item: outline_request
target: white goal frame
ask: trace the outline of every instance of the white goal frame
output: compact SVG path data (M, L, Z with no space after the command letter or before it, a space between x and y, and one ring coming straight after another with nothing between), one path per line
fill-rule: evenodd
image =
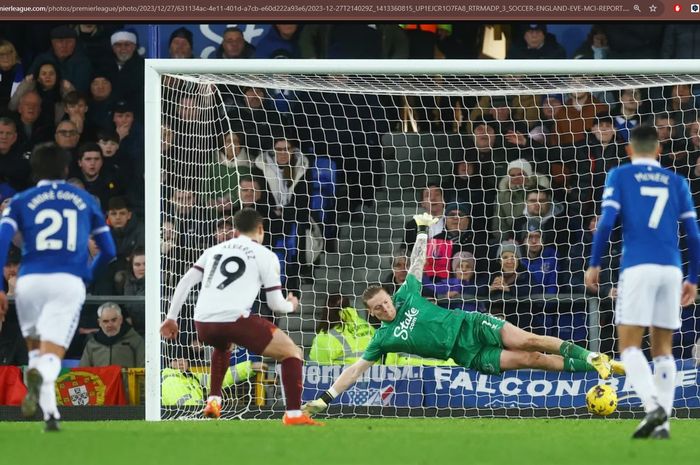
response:
M147 59L145 66L145 197L146 291L145 299L146 311L145 414L148 421L157 421L161 419L160 373L161 343L159 328L161 322L160 305L160 178L161 162L160 155L161 133L161 77L166 74L225 74L229 73L270 74L360 74L364 75L383 74L405 75L409 74L434 75L448 74L453 75L524 75L528 74L551 75L662 74L700 74L700 60L299 60L258 59L244 60L183 59ZM508 95L513 91L505 88L502 92L489 90L485 95Z

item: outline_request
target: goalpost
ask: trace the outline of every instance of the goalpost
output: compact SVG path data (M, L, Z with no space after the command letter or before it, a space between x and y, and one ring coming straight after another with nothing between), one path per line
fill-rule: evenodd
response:
M447 233L432 242L426 289L440 305L467 311L490 312L536 332L576 341L596 350L613 351L615 341L610 320L616 275L609 276L604 296L586 295L581 281L605 172L625 160L625 133L637 122L656 124L664 141L662 163L689 177L693 194L699 194L700 117L695 108L700 97L700 65L692 61L614 60L471 61L433 60L146 60L146 419L197 418L202 406L196 396L183 396L169 405L161 404L161 371L175 359L184 359L195 382L206 392L208 366L207 349L197 346L191 316L194 292L179 321L183 337L173 344L163 341L158 332L177 281L204 249L230 234L231 210L240 207L237 179L249 180L244 156L251 160L254 194L271 189L254 202L271 204L270 215L283 214L272 222L271 246L283 263L287 288L301 292L301 312L275 320L305 352L305 401L326 389L342 366L310 361L311 346L329 294L341 294L364 320L367 316L359 297L366 286L383 280L395 266L399 284L403 266L405 223L425 205L444 211ZM488 416L579 416L585 414L583 395L598 379L592 375L520 371L490 376L431 361L408 360L400 354L373 370L329 412L348 416L371 415ZM266 418L284 408L274 363L257 376L244 364L232 369L230 396L224 401L224 417ZM696 416L700 410L696 359L700 313L694 308L683 310L683 327L673 342L679 365L676 416ZM465 268L474 267L477 287L447 281L461 265L452 256L461 252ZM618 385L621 416L633 411L639 404L626 383ZM287 190L285 176L302 176L307 182L308 197ZM303 169L276 168L278 142ZM228 161L225 148L232 145L231 134L236 134L245 155ZM505 292L494 289L493 280L501 273L515 280ZM508 252L515 252L521 268L513 275L507 267ZM607 263L619 267L619 247L607 253ZM596 100L587 105L585 93ZM609 142L610 126L616 131Z

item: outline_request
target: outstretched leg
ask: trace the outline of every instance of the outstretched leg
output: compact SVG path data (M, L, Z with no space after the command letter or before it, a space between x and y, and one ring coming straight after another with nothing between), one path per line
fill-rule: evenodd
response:
M500 358L500 370L506 370L528 368L550 371L562 371L575 372L596 371L593 366L584 361L563 357L559 355L547 354L535 351L507 350L502 350Z

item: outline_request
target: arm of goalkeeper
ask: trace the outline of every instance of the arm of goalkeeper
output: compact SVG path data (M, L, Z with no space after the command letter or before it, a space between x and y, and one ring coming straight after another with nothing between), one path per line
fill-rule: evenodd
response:
M375 363L362 359L360 359L345 369L331 387L320 397L303 405L302 410L307 414L311 415L325 411L328 406L334 399L348 388L370 367Z
M427 213L423 213L413 217L416 223L418 232L414 246L410 258L410 265L408 273L414 276L419 282L422 280L422 276L426 260L426 253L428 237L427 233L430 227L438 222L438 219Z

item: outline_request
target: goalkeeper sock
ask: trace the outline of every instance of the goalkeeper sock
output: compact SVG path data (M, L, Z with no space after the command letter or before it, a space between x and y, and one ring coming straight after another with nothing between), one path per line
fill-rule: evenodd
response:
M591 352L571 342L567 341L563 341L559 349L559 353L565 358L571 358L586 361Z
M654 383L657 390L658 402L664 409L670 419L672 413L675 394L675 382L677 371L675 360L671 355L657 356L653 359L654 365Z
M231 355L230 351L223 350L216 348L214 348L211 359L211 383L209 392L210 396L222 397L222 386L223 380L228 369Z
M301 406L302 382L302 360L295 357L290 357L283 359L281 364L282 368L281 372L282 382L286 400L286 408L288 412L291 411L300 410Z
M657 408L658 404L657 398L658 398L657 390L654 382L651 370L643 353L640 348L634 347L629 347L621 353L621 359L625 367L626 375L630 381L635 392L641 400L646 412L650 412Z
M569 372L583 372L596 371L594 367L587 362L582 360L577 359L568 357L564 357L564 371Z

